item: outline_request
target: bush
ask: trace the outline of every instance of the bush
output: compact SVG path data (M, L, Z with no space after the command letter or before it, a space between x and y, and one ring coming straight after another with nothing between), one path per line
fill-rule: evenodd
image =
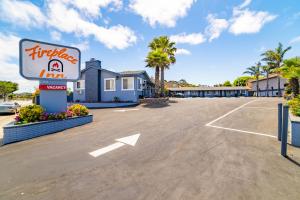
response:
M296 116L300 116L300 96L297 96L299 97L293 99L289 101L288 102L289 105L291 109L291 112Z
M26 123L39 121L44 111L42 107L38 105L29 105L24 107L23 107L20 109L18 117L19 117L19 121Z
M74 104L68 108L68 112L71 112L73 116L85 116L89 114L89 113L88 109L84 106L79 104Z

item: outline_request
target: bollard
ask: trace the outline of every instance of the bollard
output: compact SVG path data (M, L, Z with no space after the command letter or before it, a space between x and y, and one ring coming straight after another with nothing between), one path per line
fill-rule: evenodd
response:
M278 106L278 141L281 141L281 137L282 125L282 103L279 103Z
M282 126L281 139L281 155L285 157L287 157L287 141L288 125L288 117L289 107L286 105L284 105L283 108Z

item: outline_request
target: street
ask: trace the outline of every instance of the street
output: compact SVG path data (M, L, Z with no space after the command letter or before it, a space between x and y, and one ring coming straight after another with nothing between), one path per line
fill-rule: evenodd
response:
M0 198L5 200L26 199L50 200L57 199L98 199L128 200L147 199L231 199L300 199L300 168L297 164L300 160L300 149L288 145L288 154L294 162L280 156L280 144L277 140L277 104L282 100L278 98L244 98L200 98L172 99L168 106L156 106L140 105L136 107L101 109L90 110L94 116L94 122L89 124L54 134L22 142L0 146Z

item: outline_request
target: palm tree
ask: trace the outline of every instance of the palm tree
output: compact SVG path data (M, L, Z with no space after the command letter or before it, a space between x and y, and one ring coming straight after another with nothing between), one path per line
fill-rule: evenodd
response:
M269 75L271 71L271 66L267 65L262 67L262 72L266 74L267 84L266 85L267 97L269 97Z
M273 70L278 76L278 96L283 96L281 95L280 84L280 72L279 68L282 66L284 58L285 53L291 49L291 46L287 47L288 48L283 49L283 46L280 42L278 46L275 50L269 50L261 55L265 57L262 60L267 62L268 64L268 65L272 66Z
M170 61L168 57L167 53L163 52L162 49L155 49L157 50L150 51L147 56L145 62L147 63L146 67L155 68L155 96L158 97L159 95L159 69L165 66L169 65Z
M167 36L161 36L153 39L153 40L149 45L150 49L153 51L159 49L160 49L165 53L167 54L169 61L167 65L163 65L160 67L161 73L160 88L161 86L161 96L164 96L164 88L165 90L164 83L165 83L164 78L164 70L169 68L170 65L175 63L176 61L175 54L176 50L177 50L175 46L175 42L171 42Z
M283 61L283 65L280 69L280 71L284 78L287 78L293 95L295 97L299 95L299 87L300 69L300 58L296 57L294 58L288 59Z
M245 70L244 74L248 74L255 77L256 81L256 95L258 98L259 94L259 76L262 74L261 69L261 63L259 62L254 66L248 67L246 71Z

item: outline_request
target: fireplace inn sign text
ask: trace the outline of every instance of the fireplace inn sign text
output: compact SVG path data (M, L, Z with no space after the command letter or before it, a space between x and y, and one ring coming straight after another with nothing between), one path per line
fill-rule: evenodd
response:
M80 50L76 48L36 41L31 40L27 39L20 40L20 73L24 78L34 80L54 80L75 81L79 79L80 65Z

